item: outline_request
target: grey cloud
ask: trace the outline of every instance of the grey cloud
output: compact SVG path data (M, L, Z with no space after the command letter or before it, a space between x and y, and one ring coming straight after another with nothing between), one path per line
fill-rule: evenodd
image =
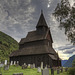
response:
M68 43L68 41L67 43L65 38L64 31L63 29L62 31L58 28L58 24L60 23L56 22L57 21L52 19L54 19L51 15L53 11L57 4L60 0L0 0L0 11L1 11L0 15L1 13L0 18L0 30L8 34L13 37L18 41L22 38L24 38L26 36L27 32L32 31L30 30L35 30L35 28L37 24L37 22L40 16L41 9L43 9L43 12L48 25L50 27L54 43L59 46ZM50 7L48 7L48 4L50 4ZM50 1L51 3L48 2Z
M75 51L75 46L74 46L70 44L66 44L65 46L62 46L55 49L58 49L58 51L61 51L65 54L73 54Z
M62 53L69 54L73 54L74 51L75 53L75 49L68 49L70 50L66 50Z
M35 11L35 8L30 5L31 0L16 0L16 3L15 0L0 0L0 7L1 5L0 9L1 11L0 16L1 20L0 25L0 29L6 33L13 36L13 32L16 36L16 34L21 35L19 36L16 37L21 38L20 36L23 36L21 34L24 32L25 32L25 35L30 28L29 27L30 22L29 21L33 19L31 14ZM32 24L31 25L33 28Z
M54 10L58 2L60 2L60 0L0 0L0 30L11 36L19 42L21 38L27 37L26 36L29 31L35 30L35 28L36 26L41 13L41 9L42 9L46 20L48 25L50 28L52 35L52 37L54 42L53 46L54 45L55 50L62 51L63 51L64 54L71 53L69 54L73 54L75 50L74 51L75 47L71 45L65 45L69 43L66 39L67 39L67 38L64 33L64 29L62 30L61 30L58 28L59 24L52 15L52 13Z
M64 45L66 46L58 47L59 50L63 50L75 48L75 46L73 45Z

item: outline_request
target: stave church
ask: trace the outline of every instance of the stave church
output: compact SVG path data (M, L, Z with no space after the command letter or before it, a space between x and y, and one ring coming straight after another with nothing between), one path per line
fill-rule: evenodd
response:
M28 32L27 36L24 38L23 37L19 43L19 50L17 50L11 53L10 56L10 62L13 61L19 61L19 65L23 65L24 63L29 64L33 64L34 63L36 67L37 67L41 66L41 62L43 62L43 64L44 68L47 64L49 67L56 67L61 66L61 60L55 50L53 49L52 44L53 42L51 34L50 29L47 24L45 18L43 14L43 13L42 11L40 17L36 26L36 30L34 31Z

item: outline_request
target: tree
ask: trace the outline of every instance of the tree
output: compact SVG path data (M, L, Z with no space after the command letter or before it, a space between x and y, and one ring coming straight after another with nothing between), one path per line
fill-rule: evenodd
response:
M65 33L68 37L68 40L72 41L70 42L74 44L75 44L75 2L74 4L71 8L70 4L68 0L61 0L61 2L57 4L56 8L55 9L53 14L57 20L59 23L60 21L60 23L59 27L62 28L60 29L65 28Z

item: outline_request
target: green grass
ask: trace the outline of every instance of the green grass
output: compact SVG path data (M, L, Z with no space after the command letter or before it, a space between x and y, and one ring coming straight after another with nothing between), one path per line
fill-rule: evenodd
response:
M14 66L10 66L9 70L6 70L5 72L4 68L1 69L2 75L13 75L15 73L23 73L23 75L41 75L41 73L37 73L37 69L36 68L34 69L26 68L28 69L21 69L23 68L19 66L17 67L13 65Z
M64 73L60 73L59 75L68 75L67 72L62 72ZM58 75L56 70L54 73L54 75Z
M10 66L9 70L4 70L4 68L1 68L1 73L2 73L2 75L13 75L14 73L23 73L23 75L43 75L41 73L37 73L37 68L34 69L27 68L27 69L22 69L22 67L21 66L16 67L16 66L13 65L13 66ZM67 72L60 73L60 75L68 75ZM54 75L57 75L57 72L55 70ZM51 71L49 70L49 73L51 73ZM50 74L50 75L52 75Z

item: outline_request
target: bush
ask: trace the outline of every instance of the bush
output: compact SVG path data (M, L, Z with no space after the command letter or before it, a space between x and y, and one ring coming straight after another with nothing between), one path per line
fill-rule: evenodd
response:
M69 68L68 72L69 74L70 75L75 75L75 67L71 67L73 68Z

